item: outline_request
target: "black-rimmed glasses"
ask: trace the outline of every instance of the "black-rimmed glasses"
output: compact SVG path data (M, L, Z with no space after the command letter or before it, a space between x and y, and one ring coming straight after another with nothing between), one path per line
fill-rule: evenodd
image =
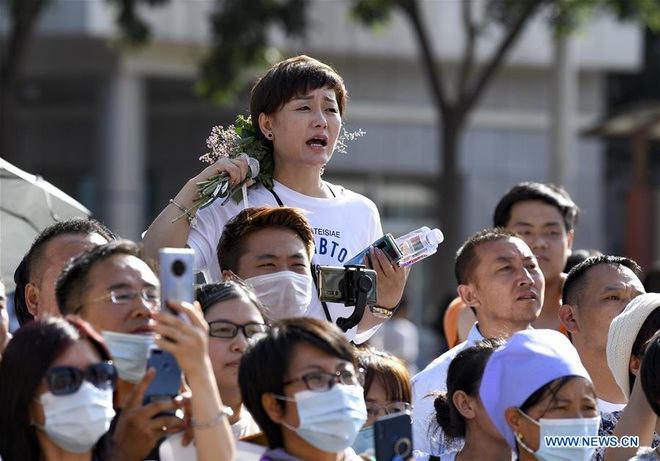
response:
M133 301L139 296L145 301L154 305L160 304L160 295L158 287L149 286L138 290L127 288L114 289L104 295L85 302L77 307L71 312L76 313L86 305L96 302L109 300L114 304L127 304Z
M210 337L229 339L236 337L240 328L244 336L249 339L254 337L256 335L262 335L267 333L269 327L266 324L253 322L242 324L237 324L233 322L224 320L220 321L215 321L209 322L209 333Z
M52 368L45 373L44 380L47 385L50 392L54 395L67 395L75 393L81 386L84 379L100 389L115 389L117 380L117 371L111 360L90 365L84 369L67 366Z
M282 383L285 386L299 381L303 381L308 389L312 391L316 391L320 392L329 390L333 387L335 383L340 383L346 385L354 385L363 383L363 376L364 370L360 368L356 371L351 369L340 370L332 373L317 371L319 372L312 372L302 376Z

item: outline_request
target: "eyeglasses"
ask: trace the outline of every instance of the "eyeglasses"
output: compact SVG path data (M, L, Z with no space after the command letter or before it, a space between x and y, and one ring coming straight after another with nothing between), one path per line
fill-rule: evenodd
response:
M117 371L111 360L90 365L84 369L66 366L53 368L47 371L44 378L50 392L54 395L60 396L73 394L80 388L84 379L91 383L99 389L115 389L117 380Z
M209 323L209 334L211 337L228 339L236 337L240 328L244 336L249 339L257 335L266 334L269 328L266 324L252 322L243 324L238 324L228 321L214 321Z
M72 311L75 314L87 304L90 304L95 302L109 300L114 304L127 304L135 300L139 295L145 301L155 305L160 302L159 288L153 286L149 286L138 290L126 288L115 289L104 295L85 302Z
M375 403L366 402L367 413L368 417L377 417L384 414L387 415L400 412L410 411L411 407L410 403L402 402L393 402L382 406Z
M291 380L281 383L285 386L299 381L303 381L308 389L312 391L323 392L331 389L336 382L346 385L354 385L363 383L363 375L364 371L361 367L357 372L351 369L340 370L333 373L321 372L313 372Z

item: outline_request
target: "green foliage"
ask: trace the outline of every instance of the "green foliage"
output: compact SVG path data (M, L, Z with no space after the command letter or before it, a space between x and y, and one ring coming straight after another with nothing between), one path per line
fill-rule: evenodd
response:
M368 26L372 27L385 26L391 21L393 7L397 5L397 0L353 0L350 15L353 20L357 20Z
M230 103L237 92L242 86L241 73L244 69L259 65L267 64L268 37L269 27L278 26L289 36L296 37L304 35L306 24L306 8L308 3L304 0L226 0L216 2L216 8L210 17L213 39L210 53L201 66L200 78L196 87L198 93L218 103Z
M243 87L243 73L250 68L272 64L268 59L269 49L268 36L271 28L278 28L291 37L303 37L308 26L306 14L310 3L306 0L216 0L215 7L210 17L212 36L209 54L200 66L200 76L196 86L198 94L220 104L232 103L235 96ZM531 1L537 4L535 10L543 14L557 35L571 33L582 25L592 15L601 12L612 14L619 20L639 20L654 30L660 30L660 0L473 0L476 7L483 5L484 14L476 25L478 31L490 26L509 28L529 9ZM159 6L172 0L105 0L117 6L117 21L121 31L123 42L129 45L140 45L150 39L149 26L139 15L138 5ZM350 0L350 17L367 26L382 29L388 25L395 10L412 10L414 5L421 4L422 0ZM19 5L23 0L12 0L12 5Z
M145 44L151 39L151 32L147 23L143 20L138 11L139 4L151 7L161 6L167 4L171 0L106 0L115 7L117 11L116 16L116 21L120 31L120 43L128 47L137 47Z

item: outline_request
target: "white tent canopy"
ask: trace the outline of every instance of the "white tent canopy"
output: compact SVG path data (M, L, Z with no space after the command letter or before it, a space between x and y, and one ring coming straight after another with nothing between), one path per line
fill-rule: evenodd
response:
M38 234L44 229L55 222L76 217L89 217L92 212L71 197L39 176L32 175L20 169L0 158L0 258L2 279L8 292L13 292L15 287L13 276L16 267Z

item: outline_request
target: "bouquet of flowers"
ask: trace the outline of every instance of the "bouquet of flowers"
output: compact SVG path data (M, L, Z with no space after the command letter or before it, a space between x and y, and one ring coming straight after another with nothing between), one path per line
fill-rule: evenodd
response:
M227 127L219 126L213 127L210 135L207 140L207 147L211 150L198 159L211 164L222 158L234 158L247 157L250 170L246 178L240 183L232 187L229 186L229 175L225 172L214 175L205 180L197 183L197 196L191 207L187 209L177 218L172 223L190 215L190 211L207 207L219 198L223 198L222 206L232 197L240 203L246 190L245 185L249 179L262 183L267 188L273 190L273 178L274 162L271 150L251 122L251 117L246 117L239 115L234 124ZM348 132L344 129L336 144L336 151L346 153L346 141L350 141L362 136L366 133L360 129L354 132Z

